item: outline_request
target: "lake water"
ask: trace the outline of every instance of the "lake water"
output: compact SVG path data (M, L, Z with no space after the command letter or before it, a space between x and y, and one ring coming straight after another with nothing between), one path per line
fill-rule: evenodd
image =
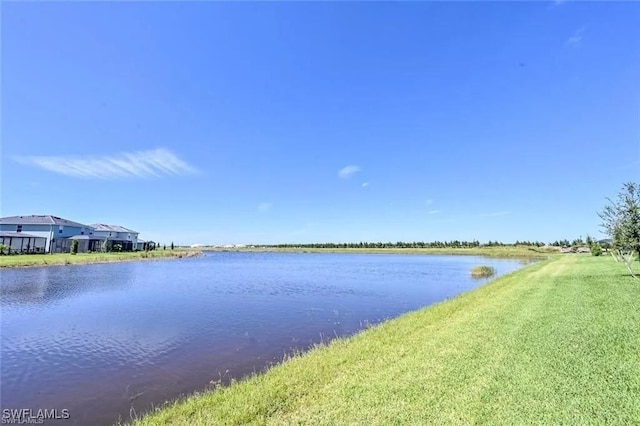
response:
M262 370L295 349L304 349L333 337L353 334L367 326L434 303L471 289L485 282L471 279L468 273L473 266L481 264L494 266L500 275L519 269L519 261L487 259L477 257L400 255L212 252L202 257L174 260L0 270L1 331L0 404L3 409L69 409L70 419L57 422L66 425L110 425L184 394Z

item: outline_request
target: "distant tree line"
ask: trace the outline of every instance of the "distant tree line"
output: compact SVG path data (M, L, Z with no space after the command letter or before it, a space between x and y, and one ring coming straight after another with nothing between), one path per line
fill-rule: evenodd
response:
M554 241L554 242L549 244L549 245L557 247L562 247L583 246L588 245L588 242L585 242L581 237L571 241L567 239L559 240ZM588 239L591 237L587 237Z
M466 248L485 247L530 246L541 247L547 245L543 242L539 241L517 240L513 243L506 243L498 241L489 241L483 244L477 240L453 240L449 241L434 241L428 242L420 241L406 242L402 241L394 242L363 242L333 243L329 242L321 243L288 244L266 245L261 247L290 248L328 248L332 249L347 248L379 249L390 248ZM578 238L571 241L567 239L557 240L548 245L560 247L579 246L586 245L582 238Z

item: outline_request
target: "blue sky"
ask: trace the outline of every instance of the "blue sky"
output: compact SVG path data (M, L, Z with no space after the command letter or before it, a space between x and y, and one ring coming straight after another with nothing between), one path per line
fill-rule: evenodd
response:
M469 239L513 241L519 239L550 241L599 234L597 212L625 181L640 179L640 5L636 3L570 2L234 3L86 2L82 3L2 2L2 105L1 215L52 214L82 222L118 224L141 231L141 238L180 243L252 243Z

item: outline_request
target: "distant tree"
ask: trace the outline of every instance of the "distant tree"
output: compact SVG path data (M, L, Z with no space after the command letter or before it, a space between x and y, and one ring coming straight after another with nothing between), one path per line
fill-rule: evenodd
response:
M166 245L163 245L163 250L166 250Z
M171 246L171 250L174 250L174 244L172 240L171 244L170 248Z
M598 243L600 246L602 248L606 250L611 249L611 244L607 241L602 241Z
M77 239L73 239L71 245L71 253L72 255L76 255L78 252L78 247L79 243Z
M607 197L608 203L598 215L603 220L601 225L606 234L612 238L612 254L617 261L623 262L633 277L635 277L632 267L632 262L635 255L640 256L640 186L632 181L624 184L615 201Z

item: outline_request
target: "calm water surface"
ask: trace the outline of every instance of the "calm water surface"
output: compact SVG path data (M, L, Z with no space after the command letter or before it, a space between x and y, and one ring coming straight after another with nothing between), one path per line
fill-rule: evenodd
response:
M522 265L518 262L474 257L342 254L208 253L204 257L178 260L17 269L0 271L1 331L1 408L68 409L72 419L58 422L67 425L108 425L183 394L261 370L295 349L304 349L333 337L353 334L366 326L453 296L484 283L468 277L471 267L480 264L493 265L501 275L516 270Z

